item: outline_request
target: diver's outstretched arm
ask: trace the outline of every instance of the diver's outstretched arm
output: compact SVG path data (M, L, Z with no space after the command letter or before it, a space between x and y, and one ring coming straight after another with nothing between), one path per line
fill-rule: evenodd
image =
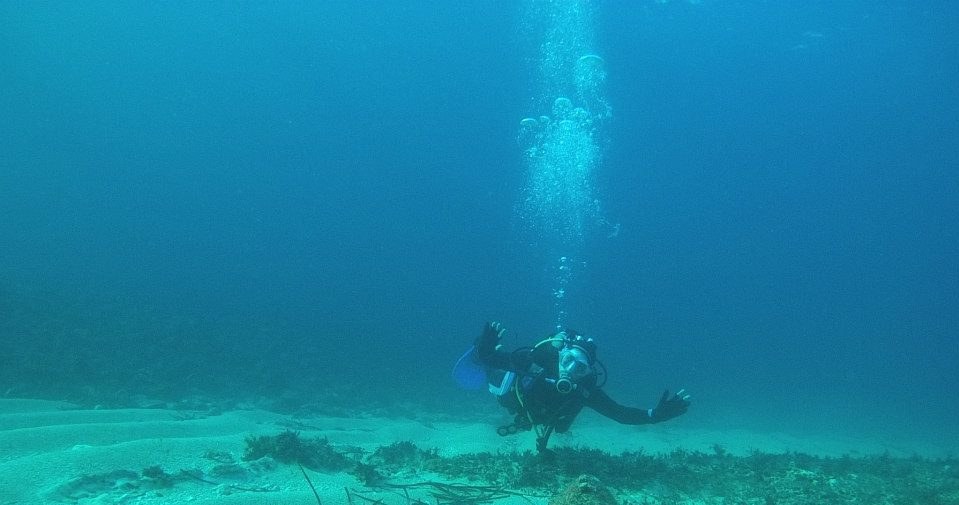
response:
M668 389L664 392L655 408L645 409L624 406L618 403L601 390L597 389L588 398L587 406L601 414L620 423L633 425L657 423L671 419L685 413L690 405L690 396L683 389L670 397Z

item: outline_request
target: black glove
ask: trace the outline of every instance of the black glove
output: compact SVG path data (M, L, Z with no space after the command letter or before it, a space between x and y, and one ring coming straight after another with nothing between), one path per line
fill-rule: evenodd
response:
M477 355L481 360L485 360L489 356L493 354L499 345L500 340L505 332L505 328L499 323L494 321L486 323L482 332L477 338L474 343Z
M683 388L670 398L669 391L667 388L664 392L656 408L651 409L650 416L654 423L665 421L679 416L685 413L690 405L690 397Z

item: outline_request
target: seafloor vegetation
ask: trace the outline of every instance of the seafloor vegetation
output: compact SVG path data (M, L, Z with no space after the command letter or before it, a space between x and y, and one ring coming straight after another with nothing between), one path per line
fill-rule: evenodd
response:
M710 453L677 450L669 454L624 453L615 456L596 449L560 448L545 455L528 452L478 453L444 457L435 450L424 450L409 442L397 442L368 452L356 447L339 446L324 438L303 437L297 432L288 430L272 436L249 436L241 458L229 452L209 452L198 457L198 464L184 470L151 466L139 471L127 469L75 477L50 490L46 497L53 503L126 503L132 498L168 497L175 488L192 495L202 489L220 496L239 493L272 493L289 488L289 471L278 472L283 465L299 466L305 496L309 488L318 504L322 499L313 484L323 482L326 475L350 473L356 484L344 487L337 502L352 505L476 505L500 502L557 505L815 505L826 504L901 505L954 505L959 503L959 459L896 458L888 455L828 458L795 453L775 454L756 452L745 456L731 455L717 445Z
M898 458L887 455L828 458L795 453L775 454L756 452L746 456L731 455L717 445L711 453L679 451L661 455L634 452L614 455L595 449L559 448L545 455L528 452L499 454L481 453L442 457L434 450L423 450L408 442L398 442L363 455L353 447L335 451L325 439L300 440L295 432L288 431L273 437L248 439L247 457L253 454L268 456L271 444L277 446L281 461L300 463L315 468L343 469L345 458L354 461L347 470L368 488L422 484L429 475L439 480L475 484L473 488L461 486L456 494L438 484L434 497L438 503L488 502L500 497L520 495L553 496L553 503L574 483L579 482L577 489L609 489L616 503L641 504L861 504L880 505L903 504L959 504L959 460L950 459ZM605 501L597 490L587 501Z

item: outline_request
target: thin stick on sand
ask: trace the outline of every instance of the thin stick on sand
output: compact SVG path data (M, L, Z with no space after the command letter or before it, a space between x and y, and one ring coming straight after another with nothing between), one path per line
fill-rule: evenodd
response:
M311 480L302 465L298 464L298 466L301 472L308 484L316 499L317 505L322 505L320 498Z

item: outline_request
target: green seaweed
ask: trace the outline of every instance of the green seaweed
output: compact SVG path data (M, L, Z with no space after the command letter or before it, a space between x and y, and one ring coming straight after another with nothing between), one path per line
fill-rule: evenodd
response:
M314 470L331 471L339 471L350 467L352 463L348 458L334 449L326 438L302 438L297 431L287 430L273 436L264 435L247 437L243 460L248 461L256 460L267 456L286 464L298 464Z
M480 480L509 489L554 491L583 473L595 476L605 485L617 491L621 500L632 503L710 503L723 496L726 503L745 503L791 505L808 505L824 503L901 505L919 503L942 505L959 503L959 459L894 458L887 455L833 458L797 453L768 453L757 451L741 457L714 448L710 454L697 451L676 450L668 454L650 454L631 452L615 455L597 449L557 448L549 459L530 452L464 454L447 458L434 457L423 461L421 468L451 479Z
M942 505L959 503L959 459L900 458L885 454L861 457L821 457L800 453L771 453L756 451L746 455L734 455L718 445L705 452L678 449L668 454L651 454L638 451L614 455L600 449L560 447L546 455L532 452L474 453L443 457L434 450L422 450L411 442L402 441L380 447L363 457L349 458L333 450L325 439L302 439L296 432L288 431L272 437L248 437L245 460L269 455L280 462L297 462L311 468L346 469L367 487L382 489L400 486L407 492L413 484L401 482L422 475L439 475L445 480L476 483L466 486L468 495L460 496L450 491L433 491L433 498L442 503L478 503L492 501L511 494L549 494L568 486L584 475L593 476L615 494L619 503L644 504L740 503L762 505L810 505L822 503L896 505L920 503Z
M141 475L143 479L140 480L154 489L161 489L172 488L176 482L176 477L163 470L161 466L157 465L153 465L142 470Z

